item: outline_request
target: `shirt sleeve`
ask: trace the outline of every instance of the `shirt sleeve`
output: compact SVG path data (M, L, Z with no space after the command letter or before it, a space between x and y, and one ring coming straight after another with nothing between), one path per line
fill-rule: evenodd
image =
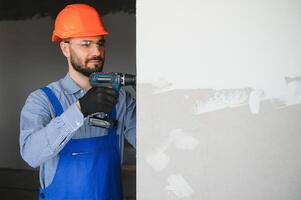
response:
M43 162L56 156L65 145L72 137L74 132L83 125L84 117L78 108L75 103L68 107L59 117L52 118L50 108L51 105L46 95L39 90L29 95L22 109L20 117L20 136L19 140L20 144L20 150L22 158L32 167L39 167Z
M124 117L125 128L124 133L125 137L131 145L136 148L136 100L133 98L132 98L130 94L126 92L126 113Z

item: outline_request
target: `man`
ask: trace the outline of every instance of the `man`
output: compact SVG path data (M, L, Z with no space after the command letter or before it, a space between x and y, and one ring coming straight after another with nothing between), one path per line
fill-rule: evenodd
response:
M135 101L122 88L118 93L110 88L91 88L89 81L89 75L94 72L101 72L104 63L105 51L104 47L105 43L104 36L108 34L104 27L100 17L95 9L85 4L72 4L65 7L57 16L53 33L52 41L58 41L63 54L67 59L68 65L68 72L65 78L52 83L41 89L35 91L29 95L21 112L20 123L20 150L23 159L32 167L39 167L41 188L39 196L40 199L63 200L69 199L80 200L86 199L91 200L117 200L121 198L120 185L121 157L123 146L123 135L135 147L136 126ZM111 113L111 117L118 121L117 127L108 129L88 125L88 116L97 112Z

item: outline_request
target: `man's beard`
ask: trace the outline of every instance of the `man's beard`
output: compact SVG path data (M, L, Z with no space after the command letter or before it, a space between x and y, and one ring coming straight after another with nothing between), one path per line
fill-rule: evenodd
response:
M89 77L92 73L97 72L101 72L104 64L104 58L103 58L99 56L94 57L87 59L84 63L80 61L77 57L71 54L70 59L72 67L77 71L87 77ZM87 65L90 60L96 60L100 62L100 64L95 64L94 68L89 68Z

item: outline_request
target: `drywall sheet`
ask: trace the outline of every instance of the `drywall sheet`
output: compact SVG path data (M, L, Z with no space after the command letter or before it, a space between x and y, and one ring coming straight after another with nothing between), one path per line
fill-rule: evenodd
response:
M251 200L282 199L297 200L301 198L301 159L300 155L301 145L301 29L301 2L294 0L252 0L231 0L227 1L217 0L168 0L162 1L154 0L152 1L137 1L137 27L138 119L138 169L137 196L139 200L169 199L210 200L228 199L233 200Z

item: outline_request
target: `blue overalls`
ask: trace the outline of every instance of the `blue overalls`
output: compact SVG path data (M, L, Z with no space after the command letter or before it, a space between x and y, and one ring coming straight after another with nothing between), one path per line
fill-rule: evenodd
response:
M99 137L79 139L71 139L61 151L59 154L59 160L54 178L50 185L44 189L40 189L39 199L42 200L121 200L121 169L120 154L118 142L119 138L116 132L116 128L113 129L109 129L108 135ZM47 95L55 111L56 117L63 113L63 109L59 101L53 92L48 87L43 87L42 89ZM115 106L111 114L112 119L116 119L116 110Z

